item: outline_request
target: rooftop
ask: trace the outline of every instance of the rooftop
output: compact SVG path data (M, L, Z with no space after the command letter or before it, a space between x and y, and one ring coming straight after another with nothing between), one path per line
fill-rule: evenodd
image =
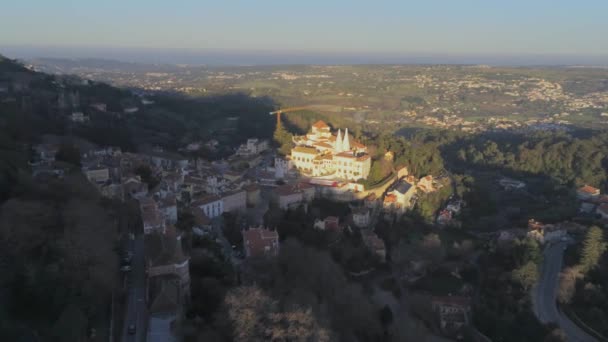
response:
M599 189L596 188L588 185L585 185L577 190L580 192L582 192L590 194L595 194L599 193Z
M218 196L214 195L208 195L203 197L202 197L192 202L192 206L200 206L221 200L222 199Z
M320 120L318 121L312 125L314 127L320 129L329 129L329 127L324 121Z
M408 192L413 186L413 185L405 181L402 181L396 186L395 191L400 192L398 193L404 194Z
M308 154L312 154L316 155L317 154L317 150L316 149L312 147L302 146L297 146L292 149L292 152L304 153Z

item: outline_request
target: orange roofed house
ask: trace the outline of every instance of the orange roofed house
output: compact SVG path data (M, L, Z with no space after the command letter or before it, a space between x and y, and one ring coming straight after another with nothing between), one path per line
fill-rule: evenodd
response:
M245 254L247 258L254 257L277 256L279 251L279 236L277 231L268 229L263 227L250 227L249 229L242 232L243 238L243 242L245 250Z
M348 133L348 129L346 129L343 135L341 130L338 130L337 135L333 135L329 126L324 121L319 121L312 125L310 132L303 136L294 137L293 140L296 145L291 152L291 159L294 166L303 173L310 176L327 176L342 179L353 180L366 179L369 174L371 166L371 160L370 156L367 152L367 147L351 138Z
M588 185L584 185L584 186L578 189L577 192L577 197L581 200L590 200L599 196L600 194L600 190L594 187Z

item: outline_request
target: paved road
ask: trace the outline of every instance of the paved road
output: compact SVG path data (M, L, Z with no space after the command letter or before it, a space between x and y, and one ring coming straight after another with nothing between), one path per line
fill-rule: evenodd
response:
M145 262L144 249L144 240L142 234L138 234L131 245L133 254L132 263L132 270L128 277L127 286L128 290L127 303L127 308L125 316L124 327L122 337L122 342L144 342L146 339L146 311L147 311L145 298L146 288ZM128 326L135 323L136 329L136 333L132 335L128 333Z
M556 295L559 279L559 274L562 268L563 254L568 243L560 242L545 248L543 264L541 266L541 272L538 284L533 290L533 306L535 314L542 323L556 323L566 333L569 342L581 342L598 341L589 335L575 324L564 314L558 310L556 299Z

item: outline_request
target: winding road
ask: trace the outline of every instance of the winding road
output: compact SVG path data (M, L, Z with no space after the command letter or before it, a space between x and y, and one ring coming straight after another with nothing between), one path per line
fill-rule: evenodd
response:
M534 312L537 318L543 323L555 323L563 330L570 342L587 342L596 341L598 340L588 334L574 323L563 313L558 309L556 299L557 289L559 281L559 274L562 268L563 254L567 246L567 242L559 242L548 246L544 250L543 264L541 265L540 276L538 283L533 289L532 298Z

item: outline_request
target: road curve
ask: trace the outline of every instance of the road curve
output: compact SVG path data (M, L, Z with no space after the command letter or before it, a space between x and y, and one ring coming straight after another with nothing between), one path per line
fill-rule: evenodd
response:
M533 308L536 316L542 323L555 323L563 330L566 335L569 342L590 342L598 340L588 334L574 323L563 313L557 307L556 297L559 280L559 274L562 268L563 254L568 243L563 242L559 242L548 246L544 249L544 256L540 271L540 276L537 285L533 288L532 295Z

